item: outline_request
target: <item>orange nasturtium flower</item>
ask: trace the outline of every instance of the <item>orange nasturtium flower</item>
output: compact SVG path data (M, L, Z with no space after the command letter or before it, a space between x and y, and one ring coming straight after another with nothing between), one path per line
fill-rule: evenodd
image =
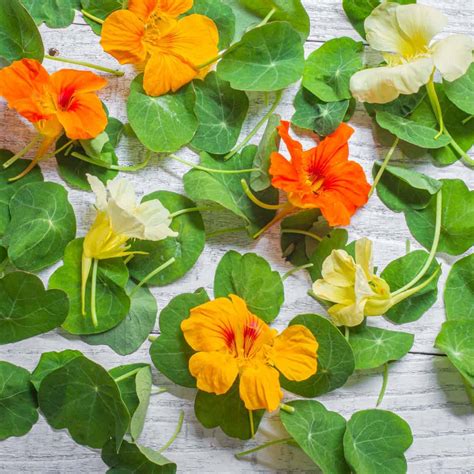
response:
M189 360L190 373L197 379L197 388L203 391L220 395L230 390L238 376L240 396L248 410L266 409L272 411L278 408L283 396L280 386L280 373L291 381L303 381L316 373L318 344L314 336L305 326L299 325L290 326L279 335L262 320L250 312L244 300L232 294L227 298L219 298L191 309L190 317L180 324L186 341L196 352Z
M210 69L210 65L203 66L217 56L219 36L215 23L208 17L196 13L182 18L177 17L192 8L193 0L129 0L127 10L118 10L109 15L103 24L101 44L104 50L113 56L122 64L134 64L144 69L144 89L148 95L157 96L176 91L197 77L204 78Z
M278 130L291 155L291 162L279 153L274 152L271 157L271 166L269 171L272 176L272 185L287 192L289 203L296 208L305 209L319 208L322 214L331 226L345 226L350 224L350 219L357 209L367 203L369 192L371 188L367 181L365 174L361 166L355 162L348 160L349 152L348 140L355 130L343 122L337 130L321 141L319 145L304 152L301 143L291 138L289 134L289 123L283 120Z
M15 62L0 71L0 95L6 99L10 108L14 109L34 125L42 141L34 159L30 165L19 177L23 176L33 168L44 156L49 147L64 133L72 140L91 139L103 132L107 124L107 117L100 100L95 92L106 86L106 80L90 72L67 69L61 70L50 75L38 61L30 59L24 59ZM26 153L38 139L26 148ZM17 156L21 156L25 153L21 152Z

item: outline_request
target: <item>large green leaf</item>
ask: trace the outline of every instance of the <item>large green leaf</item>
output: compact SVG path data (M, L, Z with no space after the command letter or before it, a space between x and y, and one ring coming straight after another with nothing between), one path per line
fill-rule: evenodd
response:
M36 22L39 25L44 22L49 28L65 28L73 23L75 15L75 10L80 10L81 6L81 0L40 0L22 0L22 2Z
M190 310L195 307L210 301L207 294L203 288L191 294L183 294L173 298L167 306L162 311L160 315L160 330L161 334L153 343L150 348L150 356L155 366L167 377L175 383L187 387L194 388L196 384L195 378L189 373L189 359L194 352L185 340L180 326L182 321L190 316Z
M198 122L194 113L195 95L191 85L182 88L177 92L155 97L148 96L143 89L143 75L139 75L132 83L127 104L127 113L130 124L137 137L146 148L156 152L171 153L178 150L191 141L198 127Z
M74 350L66 350L59 352L46 352L42 354L38 363L31 376L31 381L37 391L38 391L42 382L45 377L59 368L64 366L72 360L83 355L80 351Z
M404 474L407 470L407 465L404 453L411 446L413 439L410 427L404 420L397 415L388 411L372 409L356 412L347 423L347 428L344 437L344 450L345 458L352 468L354 472L368 474Z
M205 231L203 221L199 212L190 212L174 217L170 228L178 233L178 237L172 237L159 241L136 241L131 248L136 251L146 252L146 255L137 255L129 262L129 269L132 277L140 281L171 258L175 258L175 262L148 281L148 285L161 286L167 285L181 278L195 265L205 246ZM196 207L195 203L186 197L169 191L158 191L144 197L143 202L157 199L172 213Z
M35 59L41 62L44 57L44 48L41 36L34 21L28 12L19 0L0 0L0 68L7 66L13 62L25 58Z
M11 220L5 232L4 242L8 247L9 258L16 267L22 270L35 272L50 266L59 261L62 257L67 244L75 237L76 229L76 221L73 208L68 200L68 193L63 187L57 184L48 182L34 182L21 187L10 200L10 208Z
M474 244L474 191L470 190L461 179L447 179L442 181L442 203L441 234L438 251L452 255L459 255L470 249ZM426 208L421 210L407 209L405 213L406 221L410 231L417 241L426 248L431 248L435 231L436 213L436 197L434 197Z
M446 313L446 319L451 320L474 320L474 253L457 261L452 267L447 279L444 294L444 298Z
M68 296L70 305L68 315L63 325L64 330L77 335L94 334L106 331L118 325L126 316L130 308L130 300L124 288L128 280L128 272L122 258L99 261L96 294L96 305L98 325L93 326L90 310L91 278L89 277L86 289L86 315L82 315L81 294L81 284L82 280L81 269L81 264L83 245L83 239L76 239L67 246L64 256L64 265L56 270L51 277L49 283L49 288L63 290Z
M324 473L339 474L349 473L350 469L344 460L343 439L346 428L346 420L340 414L328 410L319 402L312 400L296 400L287 404L295 409L294 413L288 413L282 410L280 412L280 419L287 431L303 450Z
M243 123L247 115L249 105L249 101L245 92L233 90L228 82L218 78L215 72L209 73L204 81L197 81L194 85L196 100L194 111L200 124L191 143L194 148L216 154L224 154L232 150L239 138Z
M474 63L472 63L466 74L454 81L450 82L445 80L443 84L445 92L449 100L455 104L461 110L469 114L474 115Z
M67 296L64 292L56 290L45 291L42 281L37 277L31 274L20 272L13 272L0 279L0 344L6 344L26 339L52 330L63 323L68 313L69 304Z
M363 42L357 42L347 37L342 37L329 40L319 48L311 53L311 55L307 58L304 70L303 82L303 86L322 101L329 102L351 99L352 95L349 86L351 76L363 67L362 59L363 47Z
M81 0L82 8L92 15L103 20L104 20L112 13L117 10L126 8L129 0ZM90 25L92 29L97 35L101 34L102 25L84 16L85 21Z
M229 251L223 257L217 267L214 280L214 298L227 297L231 294L241 297L247 304L250 311L268 323L272 322L277 317L284 300L284 287L279 273L272 270L269 264L264 258L252 253L242 255L234 251Z
M286 22L275 22L252 30L245 34L239 43L217 64L217 75L224 80L229 81L233 89L249 91L275 91L280 90L299 80L303 72L304 64L304 50L298 33Z
M305 381L299 382L288 381L284 376L281 376L282 382L282 387L289 391L308 398L312 398L332 391L344 385L348 378L354 371L355 366L354 357L351 347L339 330L329 321L325 318L321 316L313 314L304 314L296 317L290 322L290 326L298 324L306 326L314 335L319 345L317 353L318 359L318 366L317 373Z
M235 32L234 41L239 41L244 34L248 31L256 26L261 23L261 17L249 10L241 3L241 0L225 0L227 5L231 8L234 14L235 18Z
M112 436L117 440L116 446L118 449L130 423L130 416L126 406L122 400L118 386L113 379L104 368L83 356L78 356L65 365L52 372L42 380L38 395L40 409L51 426L56 429L67 429L76 443L96 448L102 448Z
M410 95L401 94L399 97L392 101L384 104L378 104L364 103L364 106L371 117L375 117L376 112L386 111L386 112L406 118L408 118L426 98L427 93L425 88L421 88L418 92ZM437 125L433 124L434 128Z
M30 373L25 369L0 360L0 440L4 440L13 436L19 437L24 435L29 432L38 419L36 394L33 386L30 380Z

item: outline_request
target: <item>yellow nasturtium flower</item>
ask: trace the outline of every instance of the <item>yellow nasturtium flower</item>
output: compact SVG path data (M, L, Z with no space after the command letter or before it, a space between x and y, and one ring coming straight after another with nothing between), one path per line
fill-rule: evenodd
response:
M401 94L412 94L431 81L435 70L439 71L445 80L453 81L465 74L473 60L472 56L473 44L472 38L466 35L453 35L438 41L432 41L435 36L443 30L447 23L447 17L437 10L424 5L416 4L401 5L397 3L384 2L368 16L364 23L368 43L375 50L382 52L387 66L363 70L358 72L352 76L350 85L353 96L360 101L371 103L387 103L394 100Z
M227 393L239 376L239 390L240 396L248 410L264 409L272 411L278 408L283 396L280 386L280 373L291 381L303 381L316 373L318 344L314 336L304 325L291 325L279 335L262 320L250 312L244 300L237 296L231 295L227 298L219 298L191 309L190 317L180 324L187 343L197 352L189 360L190 373L197 379L197 389L219 395Z

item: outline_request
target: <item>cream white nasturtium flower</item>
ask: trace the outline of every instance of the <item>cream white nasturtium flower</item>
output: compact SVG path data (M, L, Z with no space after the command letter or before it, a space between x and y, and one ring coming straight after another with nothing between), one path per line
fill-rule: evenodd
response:
M373 10L365 22L366 39L372 48L383 53L387 66L363 70L358 72L352 76L350 86L353 96L360 101L379 104L391 102L401 94L412 94L431 81L435 70L439 71L445 80L453 81L465 74L473 60L473 41L471 37L457 34L438 41L433 41L434 37L443 30L447 23L447 17L434 8L418 4L401 5L397 3L385 2Z

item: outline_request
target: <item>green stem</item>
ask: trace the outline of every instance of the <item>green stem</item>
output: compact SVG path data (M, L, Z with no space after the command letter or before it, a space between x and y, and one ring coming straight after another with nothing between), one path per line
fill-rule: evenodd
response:
M116 378L114 380L117 384L124 380L125 380L131 377L139 372L142 368L143 367L140 367L124 374L123 375Z
M46 54L44 57L47 59L60 62L71 64L78 65L105 72L112 74L119 77L124 75L124 72L122 71L115 70L98 65L86 62L71 59L52 56Z
M288 205L286 204L288 203L274 205L265 203L256 197L250 189L245 179L242 179L241 182L242 187L244 191L247 196L254 204L263 209L270 210L278 210L283 208Z
M405 246L406 254L410 253L411 249L411 242L409 238L407 238L405 244Z
M474 115L469 115L471 116L466 117L462 122L463 125L467 124L470 120L474 118Z
M127 265L135 256L135 254L131 254L127 256L124 260L125 265Z
M196 65L196 69L203 69L217 62L221 59L233 49L233 47L231 47L209 60L197 66Z
M245 146L250 142L253 137L257 134L262 127L268 120L278 106L282 98L283 91L281 90L276 92L274 104L272 106L264 116L257 124L247 137L230 152L224 157L224 160L228 160L237 153ZM255 171L261 171L260 169Z
M175 263L176 259L173 257L166 262L162 265L151 272L140 281L130 294L130 298L131 297L136 293L136 291L144 285L151 279L162 271L164 270L174 263Z
M179 416L178 423L173 434L166 444L160 449L158 451L159 453L163 453L165 451L171 446L178 436L181 431L183 425L184 417L184 411L181 411Z
M190 213L197 212L209 211L214 209L215 208L205 207L192 207L194 208L189 208L180 210L170 214L170 218L172 219L179 216Z
M368 197L370 198L373 194L384 172L387 167L389 162L393 155L397 147L399 142L399 138L397 137L394 142L392 146L386 156L375 178L371 189Z
M206 238L208 239L223 235L230 233L234 233L246 231L246 227L240 227L236 228L230 228L217 230L213 232L206 234Z
M350 336L350 330L348 326L345 326L344 329L344 336L347 342L348 340L349 342Z
M19 152L8 160L3 164L3 168L7 168L14 164L14 163L28 153L38 142L41 138L41 137L40 133L34 137L32 141L27 145Z
M291 270L290 270L283 275L281 279L284 281L289 277L295 273L301 270L302 270L313 267L315 265L311 263L307 263L309 264L302 265Z
M320 242L324 239L318 235L308 231L296 229L288 229L286 228L281 230L281 234L297 234L306 236L314 239Z
M293 414L295 412L295 408L292 406L282 403L280 403L280 410L282 410L290 414Z
M106 163L99 160L94 159L86 155L76 152L74 152L70 155L80 160L102 168L118 171L127 172L133 172L141 170L147 166L151 158L151 152L147 151L147 153L144 161L136 165L128 166L123 166L111 164Z
M168 155L168 157L188 166L192 168L211 173L220 174L241 174L255 172L260 170L256 168L245 169L237 170L226 170L209 168L198 165L183 159L175 155Z
M248 410L250 427L251 434L251 438L254 438L255 434L255 429L254 422L253 411L252 410Z
M256 26L256 28L262 27L263 26L267 24L276 12L277 10L276 8L272 8L272 9L263 20L261 23Z
M319 300L317 296L314 292L314 291L310 289L310 290L307 291L307 295L314 299L315 301L319 302Z
M160 394L168 392L168 389L164 388L160 388L157 390L151 391L151 395L160 395Z
M92 269L91 290L91 315L93 326L96 327L98 326L98 322L96 310L96 296L97 282L98 264L98 260L94 258L93 263Z
M158 337L157 335L152 335L154 334L148 336L148 340L153 343L155 341L159 338Z
M95 16L83 9L82 8L81 12L83 16L101 25L105 22L101 19Z
M287 203L275 217L267 224L256 233L253 236L254 239L256 239L271 228L274 225L282 220L294 211L294 206L289 203Z
M235 454L235 458L240 458L261 450L274 445L281 444L285 444L289 443L293 441L293 438L282 438L284 439L279 439L267 442L268 443L263 444L251 449Z
M469 166L474 166L474 159L471 158L458 144L449 134L449 136L451 139L450 146L460 155L463 162Z
M382 386L377 400L376 407L378 407L382 402L387 388L388 382L388 377L389 373L388 368L388 363L385 363L384 365Z
M429 99L434 112L438 122L440 126L440 130L434 139L438 139L445 131L443 115L439 99L437 95L435 86L433 80L430 80L426 87L427 89Z

